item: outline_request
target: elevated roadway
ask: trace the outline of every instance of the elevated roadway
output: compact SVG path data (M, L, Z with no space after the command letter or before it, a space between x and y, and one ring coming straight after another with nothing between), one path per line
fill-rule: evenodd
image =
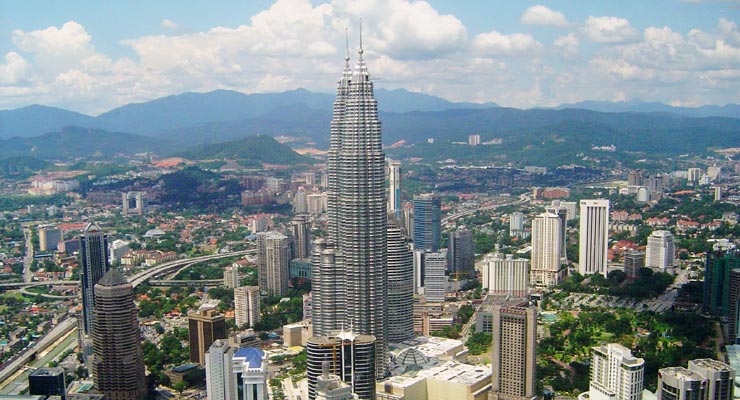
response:
M480 211L492 210L501 207L505 206L522 204L526 203L530 201L530 197L526 194L521 194L518 200L505 201L500 203L487 205L471 209L461 211L454 213L442 218L441 223L444 224L447 222L459 219L460 218L468 216Z
M67 318L52 329L37 341L22 351L13 358L0 366L0 389L8 385L19 370L30 361L34 359L39 353L44 351L62 337L68 334L77 327L77 318ZM135 287L149 280L177 269L186 267L200 262L243 255L256 252L252 249L183 259L173 261L147 269L128 278L129 282ZM25 288L29 286L40 285L38 281L33 283L18 283L1 286L0 288L9 289L13 284L15 289ZM54 284L69 284L69 281L41 282L45 285Z

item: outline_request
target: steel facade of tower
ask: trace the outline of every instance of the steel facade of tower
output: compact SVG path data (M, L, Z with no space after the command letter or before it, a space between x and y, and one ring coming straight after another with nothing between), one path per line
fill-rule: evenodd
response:
M86 227L82 235L79 240L80 248L79 255L81 270L81 283L83 318L83 325L84 334L88 334L92 331L94 302L94 287L110 268L108 262L108 237L102 233L100 227L93 223L89 223Z
M608 241L609 223L609 200L597 199L599 200L580 200L580 207L579 253L579 272L583 275L587 275L598 273L606 276L607 272Z
M413 278L413 253L409 248L403 235L401 229L390 223L387 230L388 252L388 321L389 325L388 332L389 341L397 343L414 337L413 322L413 295L414 291Z
M134 400L145 398L147 390L143 357L140 340L139 326L132 285L127 282L116 269L110 269L94 287L95 295L94 323L92 329L94 355L92 363L93 380L96 391L105 395L105 399Z
M441 200L439 196L435 194L427 193L413 197L413 204L414 219L413 228L413 232L414 248L432 251L438 251L440 247L441 237Z
M394 160L388 160L388 179L389 183L388 202L388 210L397 220L400 216L401 206L401 165L400 161Z
M344 285L345 294L344 303L344 323L358 333L375 336L377 340L376 374L380 377L385 376L388 360L387 344L388 340L386 227L387 211L385 188L385 156L382 150L380 122L378 118L377 103L373 94L373 84L364 61L362 49L360 45L359 59L353 72L350 68L348 55L345 60L345 70L339 81L331 126L330 148L328 155L328 186L327 201L329 242L334 244L337 255L341 255ZM321 281L318 314L326 312L322 304L329 300L324 294L326 286Z

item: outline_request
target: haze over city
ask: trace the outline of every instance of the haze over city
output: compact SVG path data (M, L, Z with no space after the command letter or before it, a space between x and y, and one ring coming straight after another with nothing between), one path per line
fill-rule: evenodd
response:
M205 92L223 88L247 93L284 91L299 88L328 93L333 91L334 66L344 55L344 28L350 29L350 46L356 50L361 17L368 58L373 60L378 87L406 89L438 96L452 101L493 102L503 106L523 108L551 106L588 100L625 101L636 99L691 106L737 103L740 90L740 32L737 25L740 13L737 1L645 1L595 2L569 1L487 1L481 2L384 0L362 1L334 1L283 0L273 1L200 3L160 2L51 2L47 3L5 2L0 6L0 108L9 109L39 103L94 115L122 105L190 91Z

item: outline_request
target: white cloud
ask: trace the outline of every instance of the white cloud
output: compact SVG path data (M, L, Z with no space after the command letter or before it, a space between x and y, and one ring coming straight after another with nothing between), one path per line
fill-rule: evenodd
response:
M172 30L176 30L178 29L178 25L174 22L169 19L163 19L160 24L161 27L167 29Z
M570 33L570 34L556 38L553 44L554 48L561 54L566 57L574 57L578 55L579 49L579 40L574 33Z
M345 26L350 28L351 58L356 61L359 20L362 16L366 59L378 86L416 90L457 101L493 101L505 106L530 107L593 99L635 98L696 104L736 102L740 86L740 34L735 21L720 17L714 29L677 31L668 26L648 27L638 32L626 19L614 17L589 17L582 28L548 42L548 51L533 33L506 34L493 30L470 37L462 22L453 15L445 15L425 1L393 0L280 0L237 26L218 26L199 32L188 32L164 19L161 24L167 34L128 38L118 42L132 50L134 57L114 57L96 50L89 33L77 22L30 31L15 30L10 34L13 46L0 59L0 108L12 108L33 103L53 105L95 114L129 102L140 102L186 91L209 91L220 88L251 92L275 92L299 87L331 93L343 67ZM528 8L520 18L523 23L565 27L565 16L542 5Z
M18 30L12 31L12 41L21 51L33 54L36 66L53 71L64 71L78 65L81 60L95 53L91 41L91 37L81 25L74 21L69 21L59 28L53 26L42 30L36 30L29 32Z
M20 84L23 79L32 66L19 54L15 52L8 52L4 58L4 63L0 64L0 85L9 85Z
M521 56L534 54L539 52L543 49L543 45L534 39L534 37L528 34L517 33L506 35L492 30L491 32L483 33L476 36L473 41L473 47L479 54L497 56Z
M605 16L599 17L589 16L586 21L585 25L581 29L582 33L591 41L599 43L621 43L631 41L635 39L639 36L637 30L631 26L627 19L610 16Z
M542 25L563 28L568 26L569 24L564 14L561 12L553 10L543 5L537 5L527 8L520 18L521 23L529 25Z

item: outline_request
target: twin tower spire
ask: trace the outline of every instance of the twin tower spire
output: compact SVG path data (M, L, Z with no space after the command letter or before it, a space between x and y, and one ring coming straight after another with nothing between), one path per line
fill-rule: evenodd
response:
M360 21L359 42L359 47L358 52L359 56L355 72L364 77L363 81L365 80L369 80L369 75L365 64L363 55L364 53L362 38L362 24ZM346 46L345 62L345 66L344 73L342 79L343 80L351 78L352 71L350 65L350 54L349 37L348 28L345 28Z

